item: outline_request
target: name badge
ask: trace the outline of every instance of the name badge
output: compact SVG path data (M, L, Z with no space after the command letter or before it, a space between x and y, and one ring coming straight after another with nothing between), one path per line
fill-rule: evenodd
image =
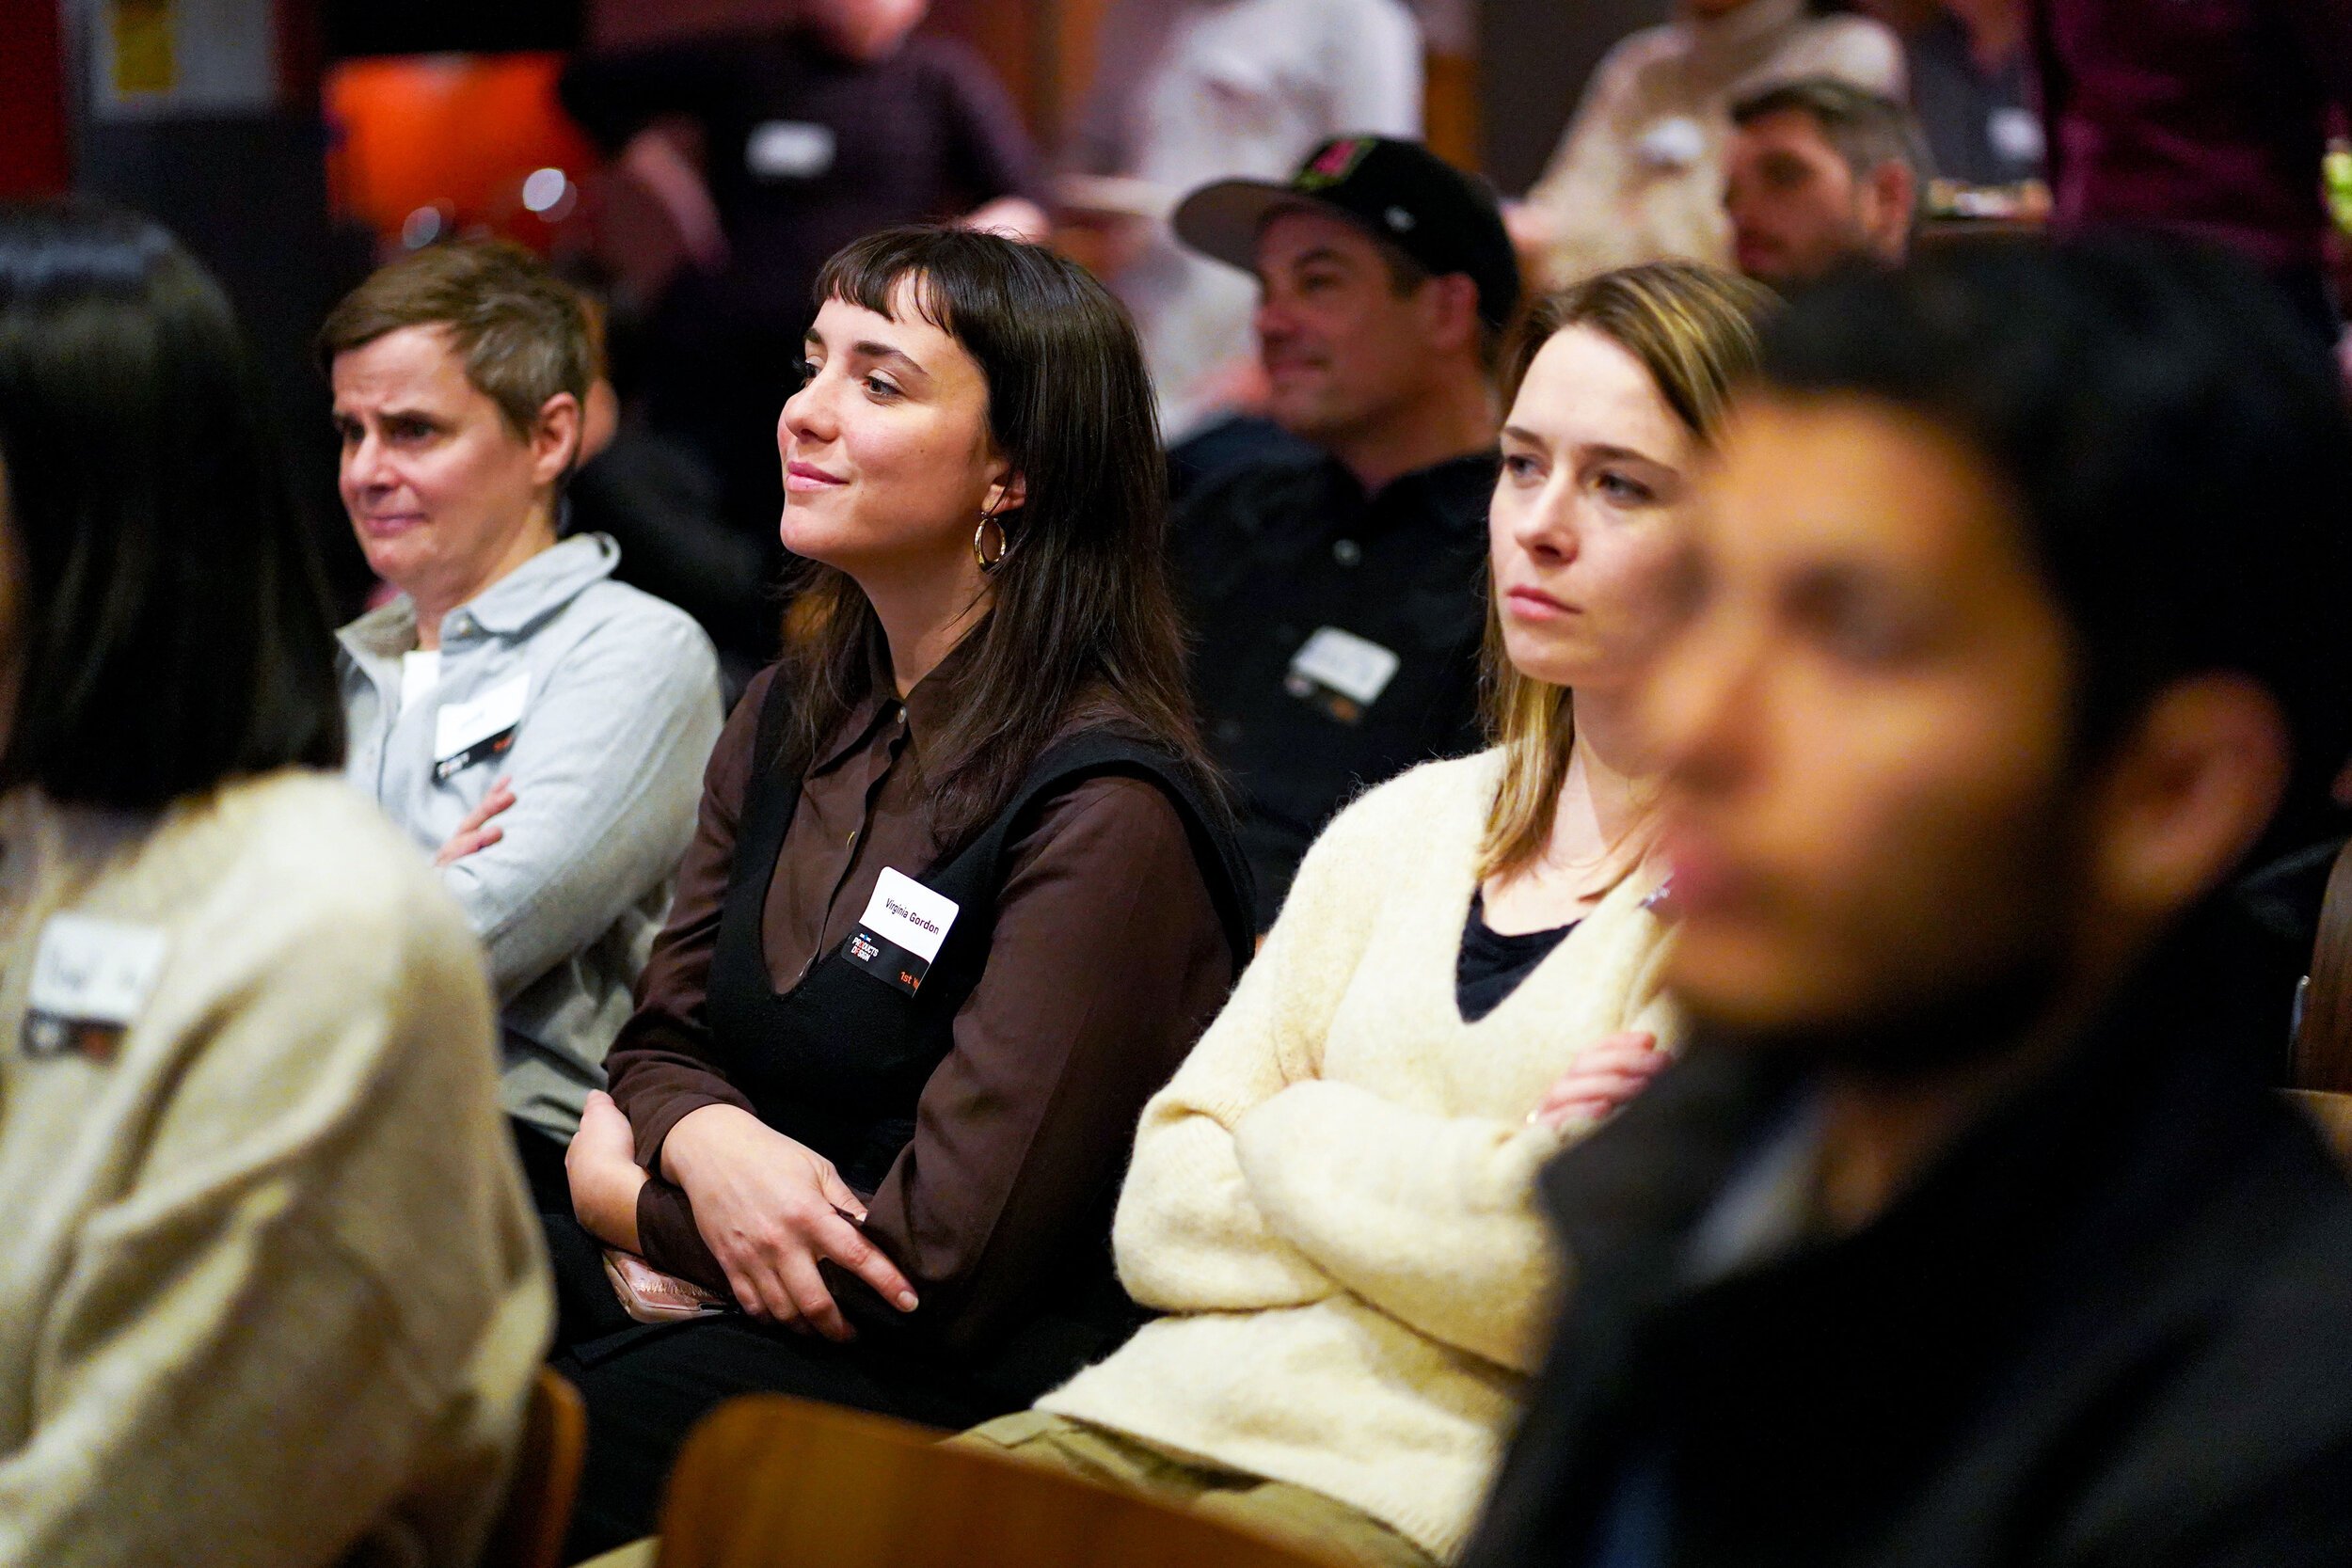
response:
M1285 680L1285 690L1343 723L1356 724L1394 676L1402 661L1397 654L1376 643L1336 627L1320 627L1293 657Z
M112 1059L122 1035L143 1008L160 974L168 950L165 932L148 926L61 913L45 923L35 954L21 1042L26 1055L50 1056L72 1051L101 1063Z
M911 995L917 992L960 910L957 903L894 869L884 868L858 928L845 941L844 951L850 962Z
M748 172L765 179L811 179L828 172L834 163L837 148L835 134L830 126L812 122L776 120L764 122L752 131L746 142L745 156Z
M436 715L435 780L442 783L467 768L510 750L528 696L530 677L526 673L469 701L441 705Z

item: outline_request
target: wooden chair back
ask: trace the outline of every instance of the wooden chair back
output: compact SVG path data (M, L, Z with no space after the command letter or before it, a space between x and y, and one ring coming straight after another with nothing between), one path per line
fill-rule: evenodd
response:
M585 1407L578 1391L559 1373L544 1366L538 1370L527 1403L523 1434L506 1498L482 1559L485 1568L559 1568L583 1465L586 1431Z
M694 1431L673 1471L661 1517L660 1568L1322 1568L1330 1564L1214 1520L979 1449L942 1443L930 1429L778 1396L754 1396L728 1402Z
M2352 840L2338 853L2327 884L2294 1052L2293 1073L2294 1097L2313 1117L2341 1157L2352 1164Z

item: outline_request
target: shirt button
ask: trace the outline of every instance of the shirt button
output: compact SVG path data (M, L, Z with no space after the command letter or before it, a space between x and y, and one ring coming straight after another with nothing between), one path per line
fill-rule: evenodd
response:
M1359 544L1351 538L1342 538L1334 543L1332 549L1333 558L1340 566L1352 568L1359 564L1363 553Z
M1221 743L1230 745L1238 741L1243 735L1243 726L1233 719L1226 718L1218 720L1214 727L1215 737Z

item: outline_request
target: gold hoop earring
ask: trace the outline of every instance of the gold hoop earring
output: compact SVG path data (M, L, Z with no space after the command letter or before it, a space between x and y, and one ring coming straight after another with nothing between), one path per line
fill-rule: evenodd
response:
M982 513L973 537L973 552L977 564L983 575L993 575L1001 567L1010 551L1011 542L1009 534L993 512ZM993 560L985 551L984 539L992 525L996 530L998 547Z

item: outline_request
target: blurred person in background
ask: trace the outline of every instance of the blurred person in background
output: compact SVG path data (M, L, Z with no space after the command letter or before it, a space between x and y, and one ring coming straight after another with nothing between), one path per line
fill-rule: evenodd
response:
M2045 138L2035 104L2026 41L2026 0L1862 0L1857 8L1886 23L1901 39L1907 57L1910 103L1917 115L1935 178L1978 186L2010 186L2042 179Z
M2108 1565L2316 1567L2352 1559L2352 1192L2304 1115L2268 1086L2280 1022L2227 984L2234 938L2220 891L2280 812L2324 797L2352 738L2342 607L2352 593L2352 429L2330 367L2269 289L2236 259L2137 239L2073 245L1999 240L1926 251L1899 273L1853 272L1806 293L1767 330L1762 378L1733 412L1698 529L1680 627L1650 688L1676 932L1666 983L1692 1022L1687 1056L1541 1179L1559 1235L1579 1264L1557 1339L1476 1543L1470 1568L1535 1564ZM2231 533L2226 571L2213 562L2216 518L2259 521Z
M1903 104L1825 76L1777 86L1733 104L1724 203L1731 222L1738 267L1748 276L1785 291L1817 279L1851 261L1899 266L1908 255L1925 189L1924 159L1915 119Z
M299 1568L364 1560L462 1568L476 1561L505 1481L548 1328L548 1283L497 1101L491 1005L465 919L406 845L332 774L343 752L331 623L318 564L273 457L255 374L217 284L156 225L106 208L0 206L0 1196L10 1217L0 1260L0 1562L11 1568L160 1564Z
M1553 289L1609 268L1672 256L1730 266L1731 236L1722 205L1724 149L1731 134L1728 106L1738 99L1787 80L1826 75L1899 101L1906 90L1901 45L1883 24L1862 16L1816 14L1807 0L1677 0L1675 20L1624 39L1598 65L1543 176L1508 213L1512 234L1533 284Z
M580 298L520 249L499 243L428 247L377 271L334 309L319 332L341 443L341 495L368 563L399 595L342 629L338 672L351 741L346 775L427 852L485 944L501 1013L502 1097L542 1213L570 1212L562 1157L590 1092L604 1086L604 1053L632 1008L631 990L668 909L675 866L691 836L700 777L722 721L713 650L692 621L675 608L611 579L618 548L602 535L556 536L559 496L577 457L596 359Z
M1476 750L1478 657L1485 621L1485 516L1495 478L1493 360L1518 301L1518 277L1492 193L1417 143L1348 136L1317 149L1289 182L1223 181L1189 195L1173 218L1178 234L1198 252L1257 277L1256 324L1275 421L1313 449L1307 457L1241 466L1189 496L1172 524L1177 578L1194 626L1193 684L1213 754L1243 796L1242 841L1256 881L1260 930L1270 925L1302 854L1350 798L1425 759Z
M806 566L783 659L755 680L714 752L677 900L612 1061L612 1098L595 1100L568 1157L579 1228L741 1309L657 1329L621 1319L595 1246L560 1248L566 1309L589 1328L559 1364L582 1389L591 1432L574 1551L600 1551L650 1529L667 1469L692 1425L728 1396L772 1390L956 1428L1022 1406L1126 1336L1137 1316L1110 1273L1109 1213L1137 1117L1223 1001L1250 948L1246 878L1184 693L1181 636L1166 577L1164 479L1138 344L1117 301L1073 261L1001 236L939 228L883 230L834 259L775 443L790 486L782 537Z
M951 219L1035 239L1046 234L1047 182L1012 103L984 63L961 44L913 33L927 10L927 0L803 0L794 24L780 30L717 37L574 60L560 84L563 105L666 214L684 259L670 276L635 280L637 324L620 391L647 430L692 454L713 477L721 517L758 546L770 578L781 564L774 537L783 494L773 453L774 413L789 394L803 335L817 308L810 292L824 261L853 239L894 224ZM766 641L750 656L763 663L774 649L772 615Z
M1321 142L1350 133L1418 139L1422 127L1422 45L1419 27L1402 0L1120 0L1103 20L1094 82L1065 154L1064 203L1105 226L1105 278L1136 321L1159 402L1163 438L1173 447L1228 414L1255 411L1263 400L1250 329L1253 293L1246 276L1184 249L1166 221L1183 194L1219 178L1281 179Z
M2315 337L2333 346L2341 336L2343 306L2328 278L2328 213L2321 190L2329 111L2352 112L2352 0L2204 0L2199 4L2148 5L2139 0L2030 0L2030 37L2044 122L2054 224L2062 231L2118 227L2154 228L2225 244L2248 257L2285 291Z
M1030 1412L992 1422L965 1440L1271 1530L1355 1562L1424 1568L1455 1556L1486 1488L1544 1338L1556 1264L1533 1199L1536 1169L1642 1090L1671 1052L1673 1022L1656 993L1671 929L1654 912L1652 782L1632 718L1665 629L1687 534L1694 469L1736 380L1752 368L1764 288L1684 262L1605 276L1539 307L1515 349L1491 523L1487 751L1415 769L1353 802L1316 843L1262 954L1178 1076L1146 1109L1114 1231L1121 1275L1140 1302L1168 1314Z

